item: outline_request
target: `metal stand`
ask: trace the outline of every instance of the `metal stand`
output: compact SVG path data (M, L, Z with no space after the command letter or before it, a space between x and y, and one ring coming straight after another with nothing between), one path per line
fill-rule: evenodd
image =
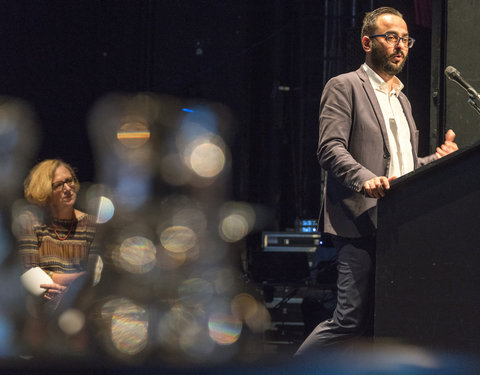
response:
M471 98L473 97L469 97L468 102L477 113L478 114L480 115L480 107L479 107L474 99ZM477 98L476 98L477 100L479 99Z

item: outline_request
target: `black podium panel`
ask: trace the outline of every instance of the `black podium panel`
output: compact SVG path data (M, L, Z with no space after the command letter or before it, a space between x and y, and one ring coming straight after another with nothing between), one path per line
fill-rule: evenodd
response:
M375 337L397 338L412 343L438 349L446 349L480 353L480 146L476 145L462 152L458 152L435 162L395 181L386 197L378 201L378 222L376 284Z

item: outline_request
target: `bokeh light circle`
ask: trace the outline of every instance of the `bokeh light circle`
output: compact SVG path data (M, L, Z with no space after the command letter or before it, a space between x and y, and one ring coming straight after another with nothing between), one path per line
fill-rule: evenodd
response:
M102 196L101 196L99 200L99 202L97 214L97 224L103 224L109 221L113 217L115 210L114 206L112 202L109 198Z
M250 204L243 202L235 202L231 201L223 204L219 212L220 221L219 226L219 234L222 239L227 242L235 242L240 240L246 236L254 228L256 217L255 212Z
M145 123L137 121L132 121L130 122L125 122L120 128L117 133L117 138L125 147L130 148L138 148L142 146L147 143L150 138L150 131L148 127Z
M174 253L183 253L191 249L196 245L197 239L195 234L193 230L188 227L184 226L171 226L162 231L160 235L160 241L163 247L167 250Z
M242 322L238 319L232 315L226 314L220 314L218 313L211 316L208 322L209 334L212 339L217 343L221 345L230 345L234 343L239 339L242 329Z
M85 324L85 318L84 314L80 311L76 309L68 309L60 315L58 320L58 324L61 330L68 335L73 335L81 331Z
M225 165L225 155L223 150L217 145L209 141L203 141L203 142L192 147L189 157L189 162L192 169L197 175L207 178L211 178L216 176L221 173Z
M239 214L230 214L221 221L220 228L220 236L227 242L236 242L240 240L246 236L249 232L249 226L247 221L245 217Z
M141 236L134 236L123 241L119 249L119 262L121 267L127 271L139 274L148 272L156 265L156 248L151 241Z
M102 314L109 316L110 312L109 310L113 309L113 313L111 313L111 339L114 346L122 353L130 355L134 355L139 353L146 348L148 341L148 316L146 310L142 307L137 305L126 299L122 298L111 301L103 309Z

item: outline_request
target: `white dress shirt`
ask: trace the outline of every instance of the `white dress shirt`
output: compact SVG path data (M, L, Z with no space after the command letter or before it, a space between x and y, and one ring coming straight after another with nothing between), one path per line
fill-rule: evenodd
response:
M391 155L388 176L386 177L399 177L414 170L413 151L409 126L398 97L404 86L398 78L394 76L393 89L388 93L388 87L386 82L374 71L367 65L367 64L363 63L363 68L366 72L373 87L382 112L387 130L389 150Z

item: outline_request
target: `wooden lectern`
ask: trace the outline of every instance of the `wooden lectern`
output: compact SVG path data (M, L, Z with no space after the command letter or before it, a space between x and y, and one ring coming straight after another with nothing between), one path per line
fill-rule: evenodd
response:
M378 201L378 219L375 316L375 339L391 338L437 350L450 350L480 354L480 144L457 152L421 168L396 180L387 195Z

